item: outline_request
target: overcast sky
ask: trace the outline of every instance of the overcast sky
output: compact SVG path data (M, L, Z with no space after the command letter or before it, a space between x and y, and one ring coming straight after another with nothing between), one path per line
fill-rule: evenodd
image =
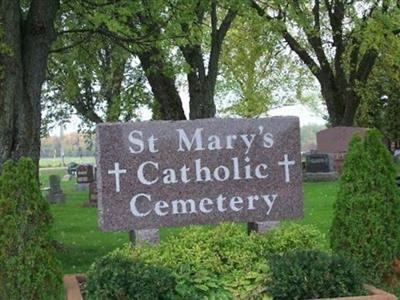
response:
M319 115L314 112L309 108L301 104L297 104L295 105L287 106L271 110L268 114L270 116L295 116L299 117L300 121L300 127L308 124L320 124L322 125L326 123L324 119ZM71 120L71 122L65 125L64 133L76 132L77 131L80 120L78 116L74 115ZM142 110L142 120L149 120L151 116L151 112L147 110ZM59 135L60 129L57 125L50 133L50 135ZM185 110L188 110L188 107L185 107Z

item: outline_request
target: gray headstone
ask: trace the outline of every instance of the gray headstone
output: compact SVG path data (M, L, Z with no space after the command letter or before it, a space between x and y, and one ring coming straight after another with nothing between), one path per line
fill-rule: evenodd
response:
M97 132L98 198L99 222L103 231L153 229L168 226L181 226L191 224L213 224L225 221L244 222L257 222L276 221L289 218L300 218L303 214L302 176L300 151L299 122L297 117L273 117L256 119L209 119L171 122L163 121L117 124L119 123L97 125Z
M65 202L65 196L62 190L61 191L60 178L58 175L50 175L49 178L50 190L48 191L47 198L50 203L61 203Z
M76 183L74 189L75 187L75 191L87 191L89 188L89 183Z

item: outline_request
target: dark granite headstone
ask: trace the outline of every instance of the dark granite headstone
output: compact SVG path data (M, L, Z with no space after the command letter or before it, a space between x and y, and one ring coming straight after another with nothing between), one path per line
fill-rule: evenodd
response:
M97 183L95 182L91 182L89 186L89 203L94 206L98 205L97 204Z
M80 184L87 184L92 182L95 181L94 167L91 165L79 165L76 170L77 179L77 183Z
M97 126L98 205L99 213L99 222L102 229L107 231L118 230L154 229L166 226L181 226L191 224L213 224L225 221L244 222L255 222L276 221L289 218L299 218L303 216L303 201L299 130L299 122L297 117L272 117L256 119L210 119L170 122L165 121L118 124L101 124Z
M323 172L332 172L333 170L333 159L331 155L323 153L313 153L311 154L307 154L306 157L306 172L314 173Z
M57 175L50 175L49 178L50 189L47 195L47 198L50 203L61 203L65 202L65 196L62 190L61 191L60 181L60 177Z
M67 171L69 175L74 175L76 174L76 170L78 166L78 164L74 162L71 162L67 164Z

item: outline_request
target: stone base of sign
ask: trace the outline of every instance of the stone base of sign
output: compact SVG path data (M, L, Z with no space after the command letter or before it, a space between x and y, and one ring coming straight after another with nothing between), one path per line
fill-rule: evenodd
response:
M65 195L61 193L62 194L53 194L49 193L47 196L47 199L49 203L55 204L64 203L65 201Z
M136 245L139 246L147 243L152 244L156 244L160 242L159 229L143 229L141 230L131 230L129 233L129 238L131 243L136 246Z
M339 177L338 172L320 172L314 173L307 172L303 173L303 181L306 182L319 182L336 181Z
M79 183L75 184L75 191L87 191L89 188L89 183Z
M252 232L261 233L266 232L270 230L279 226L280 222L278 221L270 221L266 222L255 222L247 223L247 227L249 235Z

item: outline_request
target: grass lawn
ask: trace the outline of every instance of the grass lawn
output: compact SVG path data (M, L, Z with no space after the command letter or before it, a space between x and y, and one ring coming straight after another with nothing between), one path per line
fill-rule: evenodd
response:
M104 232L100 231L97 225L97 212L96 208L90 207L83 207L82 203L88 199L88 191L84 192L78 192L74 190L75 180L68 182L62 182L62 188L66 195L66 204L51 205L51 211L54 217L54 237L60 244L60 248L58 252L58 257L62 262L64 274L86 272L93 261L97 258L128 242L128 232ZM337 186L336 183L307 183L304 185L305 207L305 215L303 219L295 222L303 224L314 224L327 238L327 233L329 228L332 215L332 205L335 195ZM48 170L41 172L41 178L42 186L48 186L48 176L53 173L62 176L66 173L61 170L52 171ZM164 228L160 232L161 240L179 231L179 228ZM244 225L238 225L243 227L243 230L247 230ZM325 246L328 247L327 239Z
M60 244L60 248L58 252L58 257L62 263L63 273L66 274L86 272L95 259L104 255L118 247L128 242L128 232L103 232L98 228L97 221L97 209L93 207L83 207L82 205L88 198L88 191L84 192L78 192L74 190L75 180L68 182L62 182L62 188L66 195L66 204L51 205L51 212L54 218L54 237ZM323 246L325 250L329 250L329 238L328 234L332 218L333 204L338 186L336 182L323 182L319 183L304 183L304 218L300 220L290 221L285 222L294 222L302 224L311 224L320 230L324 237ZM53 173L62 176L67 172L62 170L42 170L41 177L42 186L48 186L48 176ZM162 240L169 236L178 233L180 228L164 228L159 231ZM391 291L400 296L400 287ZM245 224L237 224L245 230L247 230ZM203 226L204 230L213 226Z
M61 160L58 156L57 158L41 158L39 162L40 169L41 168L62 167ZM77 157L65 157L64 160L65 165L66 165L71 162L75 162L79 164L94 164L95 162L95 157L81 157L83 158Z

